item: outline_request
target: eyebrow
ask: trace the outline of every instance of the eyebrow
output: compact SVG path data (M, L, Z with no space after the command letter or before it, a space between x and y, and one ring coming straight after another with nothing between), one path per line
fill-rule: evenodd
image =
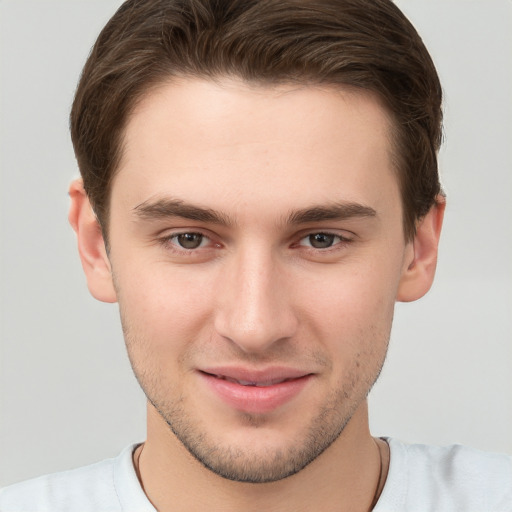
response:
M173 217L180 217L186 219L222 225L225 226L234 224L229 217L212 209L201 207L186 203L182 200L169 198L170 199L160 199L153 201L148 200L136 206L133 210L137 217L146 220L155 220Z
M212 209L186 203L181 199L165 198L154 200L148 200L136 206L133 210L137 217L144 220L155 220L176 217L202 222L228 226L237 224L229 216ZM293 225L334 220L343 220L354 218L377 217L377 212L372 208L355 202L339 202L333 204L313 206L293 211L287 216L286 223Z
M333 220L344 220L354 218L376 217L377 213L375 209L358 203L350 202L341 202L328 205L315 206L298 210L289 214L288 221L289 224L301 224Z

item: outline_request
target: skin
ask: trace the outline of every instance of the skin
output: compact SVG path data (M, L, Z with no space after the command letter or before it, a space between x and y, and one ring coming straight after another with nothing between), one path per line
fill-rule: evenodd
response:
M418 225L416 237L408 242L404 239L400 195L391 155L391 122L384 108L372 94L324 87L257 86L226 79L214 83L191 79L165 84L148 94L138 105L126 126L123 157L112 187L109 229L110 251L107 255L98 225L80 181L72 183L70 221L78 235L79 248L90 291L99 300L119 303L128 352L137 377L148 398L148 439L135 456L143 489L158 510L282 510L370 510L374 495L380 492L387 467L387 444L373 439L369 433L366 397L380 371L387 349L395 301L413 301L428 291L434 275L444 204L440 201ZM306 384L290 400L267 411L239 410L221 399L204 380L204 369L234 367L253 371L284 367L308 375Z

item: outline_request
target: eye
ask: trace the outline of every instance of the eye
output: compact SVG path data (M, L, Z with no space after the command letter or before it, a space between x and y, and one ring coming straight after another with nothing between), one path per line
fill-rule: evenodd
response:
M172 244L184 249L189 250L196 249L205 246L208 242L208 238L201 233L188 232L184 233L181 233L174 235L169 239Z
M329 233L320 232L318 233L313 233L305 237L300 241L300 245L304 246L308 246L317 249L328 249L334 245L347 240L342 237L341 236Z

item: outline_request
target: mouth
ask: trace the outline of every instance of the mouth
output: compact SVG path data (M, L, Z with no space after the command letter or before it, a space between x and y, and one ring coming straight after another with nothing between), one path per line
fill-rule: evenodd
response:
M274 368L256 371L242 368L228 368L200 369L199 374L212 394L230 407L240 411L256 414L269 413L290 402L300 395L303 390L313 378L314 374L295 369L283 368Z
M255 381L257 380L249 380L237 379L225 375L211 374L207 372L202 372L215 378L243 386L266 387L273 386L284 382L288 382L302 377L279 378Z

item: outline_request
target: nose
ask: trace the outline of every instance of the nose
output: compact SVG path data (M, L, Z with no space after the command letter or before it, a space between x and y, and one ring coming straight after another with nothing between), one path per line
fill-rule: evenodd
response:
M272 255L271 251L265 248L260 250L248 250L233 257L223 270L217 298L217 306L215 314L215 329L220 336L228 339L246 353L262 354L267 351L275 344L291 337L295 334L298 324L289 292L290 288L285 271Z

